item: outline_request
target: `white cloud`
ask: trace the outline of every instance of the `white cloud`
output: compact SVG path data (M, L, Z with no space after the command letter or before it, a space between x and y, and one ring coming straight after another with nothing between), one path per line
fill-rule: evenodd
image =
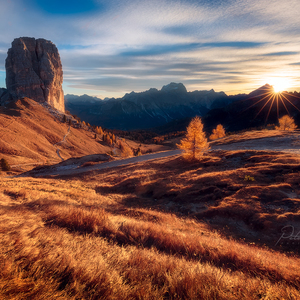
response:
M273 1L250 0L220 1L218 5L209 5L209 1L139 0L124 0L98 1L106 4L105 9L90 14L61 16L54 16L43 12L28 2L17 0L12 1L0 0L0 26L8 29L0 31L0 70L4 68L4 61L9 44L17 37L24 36L42 37L51 40L58 46L62 60L66 85L75 85L81 89L93 87L102 91L119 94L128 88L128 91L149 88L161 81L160 87L172 79L185 80L188 86L205 89L205 84L212 84L208 88L235 90L234 86L241 88L243 80L246 85L259 76L263 76L263 70L275 71L300 61L300 57L296 55L285 55L262 56L269 53L298 52L300 39L298 34L300 29L300 20L298 16L300 5L299 0ZM188 47L194 43L217 43L220 42L261 42L266 44L256 47L248 48L220 47ZM160 46L169 50L151 56L151 51ZM134 50L140 50L146 53L148 48L149 55L134 56ZM174 63L185 65L185 68L171 68ZM4 77L0 72L0 85ZM132 53L130 57L123 52ZM198 72L192 65L199 67ZM187 45L181 49L180 45Z

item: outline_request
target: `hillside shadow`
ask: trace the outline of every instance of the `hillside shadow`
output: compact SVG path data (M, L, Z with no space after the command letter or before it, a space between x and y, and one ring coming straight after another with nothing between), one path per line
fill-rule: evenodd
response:
M15 108L7 108L9 107L0 106L0 114L3 115L11 116L20 117L21 115L21 113L19 109Z
M285 226L292 225L300 230L299 208L300 204L300 192L298 179L300 171L300 164L297 156L277 152L253 151L226 152L214 153L220 160L214 158L208 161L182 168L178 166L163 172L154 179L140 183L136 180L128 178L113 186L96 187L96 193L119 193L125 195L121 203L125 209L147 209L174 214L180 217L191 218L199 222L206 222L212 231L216 230L226 237L241 240L279 251L299 253L299 239L291 238L282 239L281 243L276 243L281 235L281 231Z

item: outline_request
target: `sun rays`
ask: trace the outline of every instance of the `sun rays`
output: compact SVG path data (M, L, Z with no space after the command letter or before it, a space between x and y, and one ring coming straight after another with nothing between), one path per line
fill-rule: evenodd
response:
M277 119L278 121L283 109L291 117L292 110L295 109L300 113L300 109L294 104L292 99L296 100L300 98L296 93L291 93L283 90L289 87L289 80L284 78L275 78L272 82L274 85L267 84L261 88L256 91L259 93L246 100L258 99L243 111L244 112L257 105L260 104L262 105L258 112L256 114L254 118L255 119L264 111L266 111L265 125L266 125L272 111L272 109L275 109L277 114Z

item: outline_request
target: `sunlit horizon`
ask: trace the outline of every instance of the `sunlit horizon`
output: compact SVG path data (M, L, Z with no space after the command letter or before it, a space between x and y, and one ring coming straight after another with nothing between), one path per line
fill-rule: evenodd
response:
M62 63L64 79L63 88L65 94L96 96L100 98L118 98L133 91L140 92L153 88L160 89L171 82L183 83L188 91L213 89L217 92L223 91L228 95L247 94L267 83L274 86L275 90L299 91L300 58L299 43L300 20L298 16L300 5L299 0L274 0L272 4L259 0L250 1L246 0L219 1L207 0L196 1L192 0L126 0L122 1L114 0L61 1L55 0L1 1L0 24L5 30L0 31L0 87L5 87L5 60L12 41L16 38L26 36L50 40L58 47ZM276 78L286 78L276 83Z
M277 116L277 120L279 120L280 116L279 108L282 104L281 113L282 116L282 109L285 115L291 116L296 109L300 113L300 109L291 100L291 98L296 99L300 99L298 95L293 92L286 91L286 89L293 83L286 78L282 77L273 77L268 80L274 84L266 84L260 88L260 92L259 94L247 99L253 101L243 112L247 111L251 108L260 104L261 107L254 117L255 120L263 111L267 112L265 119L265 126L266 126L270 115L272 110L276 109ZM287 107L290 106L290 109Z
M188 92L192 92L197 90L200 91L209 91L212 89L216 92L224 92L227 96L232 96L240 94L249 94L254 91L264 86L265 85L269 85L273 87L275 93L279 93L286 92L290 93L295 92L300 92L300 86L290 84L290 81L275 78L274 80L270 80L266 81L262 84L258 84L254 85L254 84L247 88L238 90L231 90L227 91L224 89L217 89L212 86L205 88L198 88L194 86L190 87L185 85L183 81L178 81L175 83L183 83L187 89ZM94 90L82 90L78 93L72 89L64 88L64 95L71 94L79 96L86 95L99 98L99 99L110 98L121 98L127 93L133 92L140 93L148 90L152 88L155 88L159 90L165 85L169 84L170 82L166 83L162 82L161 85L145 87L144 89L139 89L125 90L118 93L113 92L104 94Z

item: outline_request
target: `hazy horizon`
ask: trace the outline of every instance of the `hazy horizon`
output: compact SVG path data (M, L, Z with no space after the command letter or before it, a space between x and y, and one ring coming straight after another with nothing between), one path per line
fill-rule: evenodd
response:
M272 85L284 78L289 91L300 90L299 76L300 66L299 38L300 22L298 15L300 1L290 0L283 2L276 0L269 3L259 0L232 0L228 1L210 0L172 0L149 1L141 0L115 0L61 1L23 0L7 1L1 0L0 23L4 29L0 34L0 87L5 87L5 58L14 38L26 36L51 40L57 47L61 57L64 75L64 94L97 96L102 99L106 97L120 97L132 91L140 92L153 88L159 89L170 82L182 82L188 91L213 89L217 92L223 91L228 95L251 92L267 83Z

